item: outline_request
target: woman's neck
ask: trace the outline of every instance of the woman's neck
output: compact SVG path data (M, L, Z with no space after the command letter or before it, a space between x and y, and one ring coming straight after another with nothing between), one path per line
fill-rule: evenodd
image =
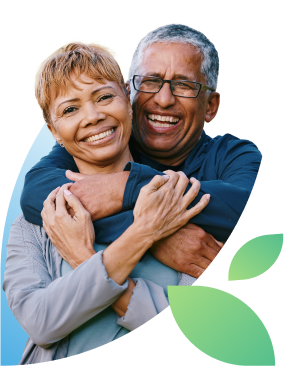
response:
M89 175L94 174L109 174L113 173L122 172L125 166L129 161L133 161L133 159L128 146L127 147L123 152L122 155L118 156L113 159L113 161L106 161L105 164L103 162L98 165L98 164L93 163L84 161L75 157L74 158L76 164L80 173Z

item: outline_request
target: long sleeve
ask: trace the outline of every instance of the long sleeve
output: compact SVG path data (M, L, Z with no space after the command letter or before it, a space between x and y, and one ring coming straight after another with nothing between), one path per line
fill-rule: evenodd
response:
M206 141L205 134L201 139L202 146L197 146L186 160L182 169L187 176L197 178L201 183L201 190L191 206L196 204L203 194L209 193L211 197L209 204L200 214L191 219L191 222L199 226L219 240L226 241L237 223L246 204L253 187L261 161L261 155L258 149L252 142L245 140L240 140L233 136L227 135ZM40 214L43 202L52 189L67 182L65 175L66 169L77 170L73 158L57 144L49 155L41 160L27 175L25 185L21 199L21 204L24 215L28 221L40 225L42 221ZM123 212L97 221L95 227L98 241L102 243L110 243L122 234L133 221L132 211L141 188L150 182L154 175L163 173L160 171L176 167L158 167L159 171L145 165L131 163L126 168L130 173L125 190L123 205ZM156 165L157 163L148 158L148 163ZM113 230L109 231L110 223ZM186 163L191 159L190 163Z
M117 323L127 329L131 331L137 328L151 319L157 315L169 305L168 300L166 296L162 287L148 280L140 278L133 278L133 281L137 284L133 291L133 294L130 300L127 311L123 317L118 318Z
M197 171L196 167L185 167L183 171L189 177L196 177L201 183L201 188L199 194L189 207L193 207L201 198L203 194L209 193L211 196L208 206L199 214L189 221L199 226L219 240L226 241L237 223L246 204L253 187L258 171L261 159L261 154L254 144L248 141L236 139L227 141L229 137L219 145L204 158L201 155L202 165ZM150 182L154 175L162 173L147 166L131 162L124 168L130 172L124 195L123 210L127 211L133 208L142 187ZM192 186L189 184L188 189Z
M27 222L21 215L16 220L12 226L7 247L8 253L3 288L6 293L9 306L23 328L28 334L34 343L44 348L48 347L53 343L63 338L84 323L99 313L114 302L124 291L128 285L128 280L121 287L108 277L102 261L102 251L96 254L73 271L62 277L52 280L55 272L53 259L50 257L52 245L43 229Z
M44 201L52 190L66 183L70 183L70 180L66 179L65 173L67 169L78 172L77 167L73 158L68 152L57 143L56 143L49 154L41 159L27 174L25 178L25 182L20 202L23 213L26 220L37 225L42 225L41 211L42 211Z

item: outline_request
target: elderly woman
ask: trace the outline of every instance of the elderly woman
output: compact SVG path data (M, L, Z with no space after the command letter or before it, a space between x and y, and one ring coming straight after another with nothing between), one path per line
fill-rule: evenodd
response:
M4 286L10 307L24 329L30 335L20 364L27 364L53 360L77 354L97 347L120 337L153 317L168 305L166 297L167 285L177 285L177 273L148 255L139 262L153 243L171 234L180 228L207 205L210 196L205 195L198 204L187 211L187 207L198 194L199 182L192 178L192 188L184 195L189 180L181 173L168 172L168 175L158 175L147 185L142 188L135 206L133 222L123 221L123 211L97 228L103 243L104 232L112 230L116 222L120 223L122 235L118 233L111 245L96 245L94 228L89 214L74 195L68 189L68 184L51 192L45 202L42 214L44 228L28 223L21 215L12 226L9 241ZM101 47L91 45L71 44L54 53L42 66L38 73L36 81L36 95L49 129L58 142L73 156L79 171L85 174L105 174L121 172L127 163L133 161L128 146L130 136L132 111L119 67L111 55ZM72 217L66 207L71 207L73 211Z

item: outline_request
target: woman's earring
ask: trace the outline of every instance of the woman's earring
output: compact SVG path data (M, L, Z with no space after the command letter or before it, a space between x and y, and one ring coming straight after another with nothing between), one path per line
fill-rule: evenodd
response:
M57 142L58 142L61 147L64 147L64 144L63 143L59 143L58 139L59 140L60 139L55 138Z

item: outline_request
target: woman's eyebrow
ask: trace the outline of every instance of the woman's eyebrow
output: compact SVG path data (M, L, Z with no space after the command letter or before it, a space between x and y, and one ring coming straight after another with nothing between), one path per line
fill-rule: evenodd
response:
M114 90L116 90L111 86L104 86L95 90L91 93L93 95L100 91L104 89L108 89L110 88ZM73 102L81 100L78 98L71 98L73 99L66 100L59 104L57 108L58 108L63 104L69 102Z
M110 89L110 88L114 90L116 90L111 86L104 86L102 87L97 89L92 92L92 96L93 95L100 91L104 89Z

